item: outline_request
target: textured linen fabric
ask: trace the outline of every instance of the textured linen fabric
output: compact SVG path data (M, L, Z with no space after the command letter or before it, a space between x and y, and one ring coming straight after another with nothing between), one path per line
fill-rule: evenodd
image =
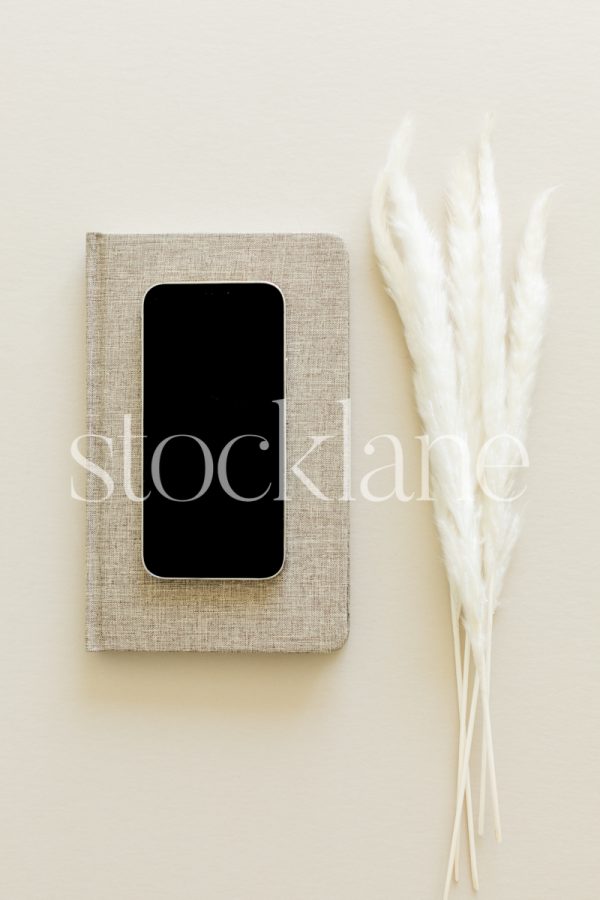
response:
M88 502L88 529L87 649L91 650L325 652L341 647L348 634L349 503L342 500L344 451L341 401L348 396L348 256L341 238L326 234L203 234L129 235L90 233L87 237L87 268L88 432L113 439L112 451L103 437L88 437L89 457L114 475L115 493L102 503L107 489L97 476L88 474ZM132 488L139 496L141 483L141 310L144 293L156 282L269 280L281 288L286 302L286 441L287 463L286 560L282 573L269 581L164 581L147 574L141 559L141 503L127 499L123 487L123 416L130 413L134 438L132 444ZM300 467L330 500L317 499L289 469L309 449L315 435L331 435Z

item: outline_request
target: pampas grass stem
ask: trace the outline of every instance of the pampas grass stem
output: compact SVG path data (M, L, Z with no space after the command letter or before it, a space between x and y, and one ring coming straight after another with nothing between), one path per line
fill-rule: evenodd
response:
M460 610L454 594L451 595L452 626L459 723L459 755L457 777L457 795L464 751L464 745L468 699L470 645L466 633L464 643L464 658L461 666L460 614ZM476 851L474 835L474 824L470 772L468 772L465 798L469 855L472 885L476 891L479 887L479 882ZM458 833L454 864L454 878L458 883L460 866L460 832Z
M478 835L484 836L485 826L486 788L487 782L488 742L485 730L482 738L480 776L480 788L478 822ZM489 601L487 610L486 635L486 689L489 702L491 684L490 683L491 674L492 652L493 617L494 613L493 606Z
M453 170L447 197L447 267L438 241L424 218L406 172L413 125L406 119L394 137L386 164L375 184L371 209L371 224L374 246L385 286L403 322L407 348L412 358L415 401L431 448L430 479L433 492L433 510L449 582L459 728L456 800L444 895L447 900L453 871L459 880L461 820L465 813L473 887L478 888L470 767L476 710L480 705L482 737L478 830L483 833L488 789L498 842L502 836L490 707L493 622L513 548L520 530L520 513L512 502L502 502L513 488L516 452L513 436L525 443L547 309L547 288L542 271L549 192L541 195L533 204L519 252L511 302L508 309L502 283L501 221L491 145L492 118L485 118L475 166L464 155ZM493 496L480 484L474 462L485 442L487 467L494 470Z
M469 763L473 737L474 727L479 695L479 673L476 672L473 684L468 724L466 733L464 754L461 768L452 833L449 857L444 890L443 899L447 900L449 892L457 843L463 805L469 769Z

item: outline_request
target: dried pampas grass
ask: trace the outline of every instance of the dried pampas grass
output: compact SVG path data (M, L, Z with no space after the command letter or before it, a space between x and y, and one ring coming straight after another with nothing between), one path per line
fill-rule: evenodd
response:
M493 620L520 524L518 508L510 499L514 488L512 473L522 460L547 311L548 293L542 271L549 191L539 196L532 208L518 256L512 296L508 304L502 282L501 221L491 146L492 118L485 118L475 164L463 155L453 170L447 195L447 261L420 208L406 170L412 132L411 121L405 119L392 142L388 159L377 180L372 198L371 223L374 246L385 286L401 317L412 362L417 407L431 448L430 474L433 488L433 508L449 580L459 726L456 804L444 896L448 895L452 873L458 881L462 816L466 818L472 884L477 890L478 880L470 772L470 759L477 709L481 709L482 745L478 832L484 830L486 789L489 784L497 840L502 839L490 712L490 679ZM483 482L477 461L483 448L495 475L492 485Z

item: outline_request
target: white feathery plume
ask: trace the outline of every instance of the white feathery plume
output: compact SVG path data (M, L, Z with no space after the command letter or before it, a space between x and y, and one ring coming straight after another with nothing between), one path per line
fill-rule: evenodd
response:
M481 251L482 319L482 412L484 433L488 438L503 433L506 423L506 353L507 321L506 304L502 283L501 258L501 222L491 146L492 119L488 115L485 120L480 142L478 163L479 169Z
M501 273L501 232L500 215L491 145L492 118L488 115L485 120L480 140L478 164L480 196L482 344L482 362L481 377L483 441L493 441L485 458L489 465L498 466L503 460L503 444L494 439L507 432L507 380L506 365L507 313ZM507 504L485 494L483 501L483 554L488 602L488 620L492 613L495 600L491 595L494 589L490 582L495 560L506 529ZM494 483L498 496L505 496L500 491L505 487L506 471L501 470Z
M548 306L548 287L543 271L549 199L555 188L553 188L542 193L533 203L517 257L516 276L513 288L509 320L507 370L507 431L525 447L532 404L532 400L546 326ZM496 563L495 582L496 602L501 591L512 552L520 531L521 517L517 510L513 510L512 521L507 521ZM507 463L515 462L516 447L513 443L508 449L511 455ZM513 503L500 505L513 508Z
M412 129L412 123L407 116L398 130L389 152L386 165L379 173L373 190L370 213L371 221L371 231L375 252L386 290L396 306L402 320L407 309L408 300L406 290L406 280L403 263L397 252L389 227L388 214L389 171L396 164L403 165L402 154L407 154L409 149Z
M543 270L549 198L555 189L551 189L544 192L534 201L524 233L517 259L516 274L510 311L509 328L507 400L509 432L524 442L527 436L527 427L531 412L532 398L546 324L548 305L548 289Z
M375 248L388 291L394 300L403 321L407 345L414 364L413 372L417 406L426 431L432 441L441 438L431 453L432 481L435 489L434 510L450 581L458 589L463 615L473 643L483 650L482 620L484 596L479 561L479 540L474 513L474 497L466 474L468 467L466 442L459 446L465 430L459 416L454 338L449 313L445 274L441 250L421 212L405 172L412 129L410 120L405 120L393 140L387 164L376 188L372 209L372 226ZM401 273L400 285L393 282L393 272ZM398 248L401 249L401 264L397 263Z
M481 416L482 317L479 299L481 284L479 224L479 197L477 180L466 156L462 155L454 166L447 194L447 231L449 270L449 288L450 308L455 334L459 383L459 401L462 407L469 442L472 466L471 475L476 480L474 461L480 448L482 423Z
M502 285L501 260L501 231L500 214L491 147L492 118L488 115L485 120L480 140L478 164L480 197L482 341L482 358L481 380L483 441L493 440L485 459L490 466L501 465L503 446L495 438L507 432L506 363L507 320L506 302ZM505 531L506 504L486 494L483 499L483 554L489 614L493 608L490 580L499 544ZM494 491L499 497L506 471L498 473Z

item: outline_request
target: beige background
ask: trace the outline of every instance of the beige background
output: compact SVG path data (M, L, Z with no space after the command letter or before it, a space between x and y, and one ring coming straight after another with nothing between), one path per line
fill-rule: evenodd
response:
M407 450L409 485L416 483L416 420L400 327L379 285L368 241L367 212L370 189L391 133L407 107L416 115L419 136L411 168L428 212L439 219L444 176L454 152L475 138L484 109L496 111L498 167L510 255L534 192L555 183L548 269L554 301L531 434L527 524L507 584L505 607L498 619L493 687L498 767L505 831L503 847L486 838L481 848L482 897L591 900L598 896L600 618L598 528L598 327L600 323L600 149L598 47L600 8L593 0L409 2L381 0L243 3L239 0L27 3L6 0L0 29L2 318L2 424L1 784L0 895L10 900L135 900L199 897L215 900L438 898L445 866L454 784L455 704L445 582L428 505L356 503L353 508L351 638L344 650L328 658L84 654L84 508L69 498L70 442L84 427L84 231L325 230L342 234L351 251L355 473L358 479L373 462L360 449L379 430L399 433ZM454 895L470 895L466 881Z

